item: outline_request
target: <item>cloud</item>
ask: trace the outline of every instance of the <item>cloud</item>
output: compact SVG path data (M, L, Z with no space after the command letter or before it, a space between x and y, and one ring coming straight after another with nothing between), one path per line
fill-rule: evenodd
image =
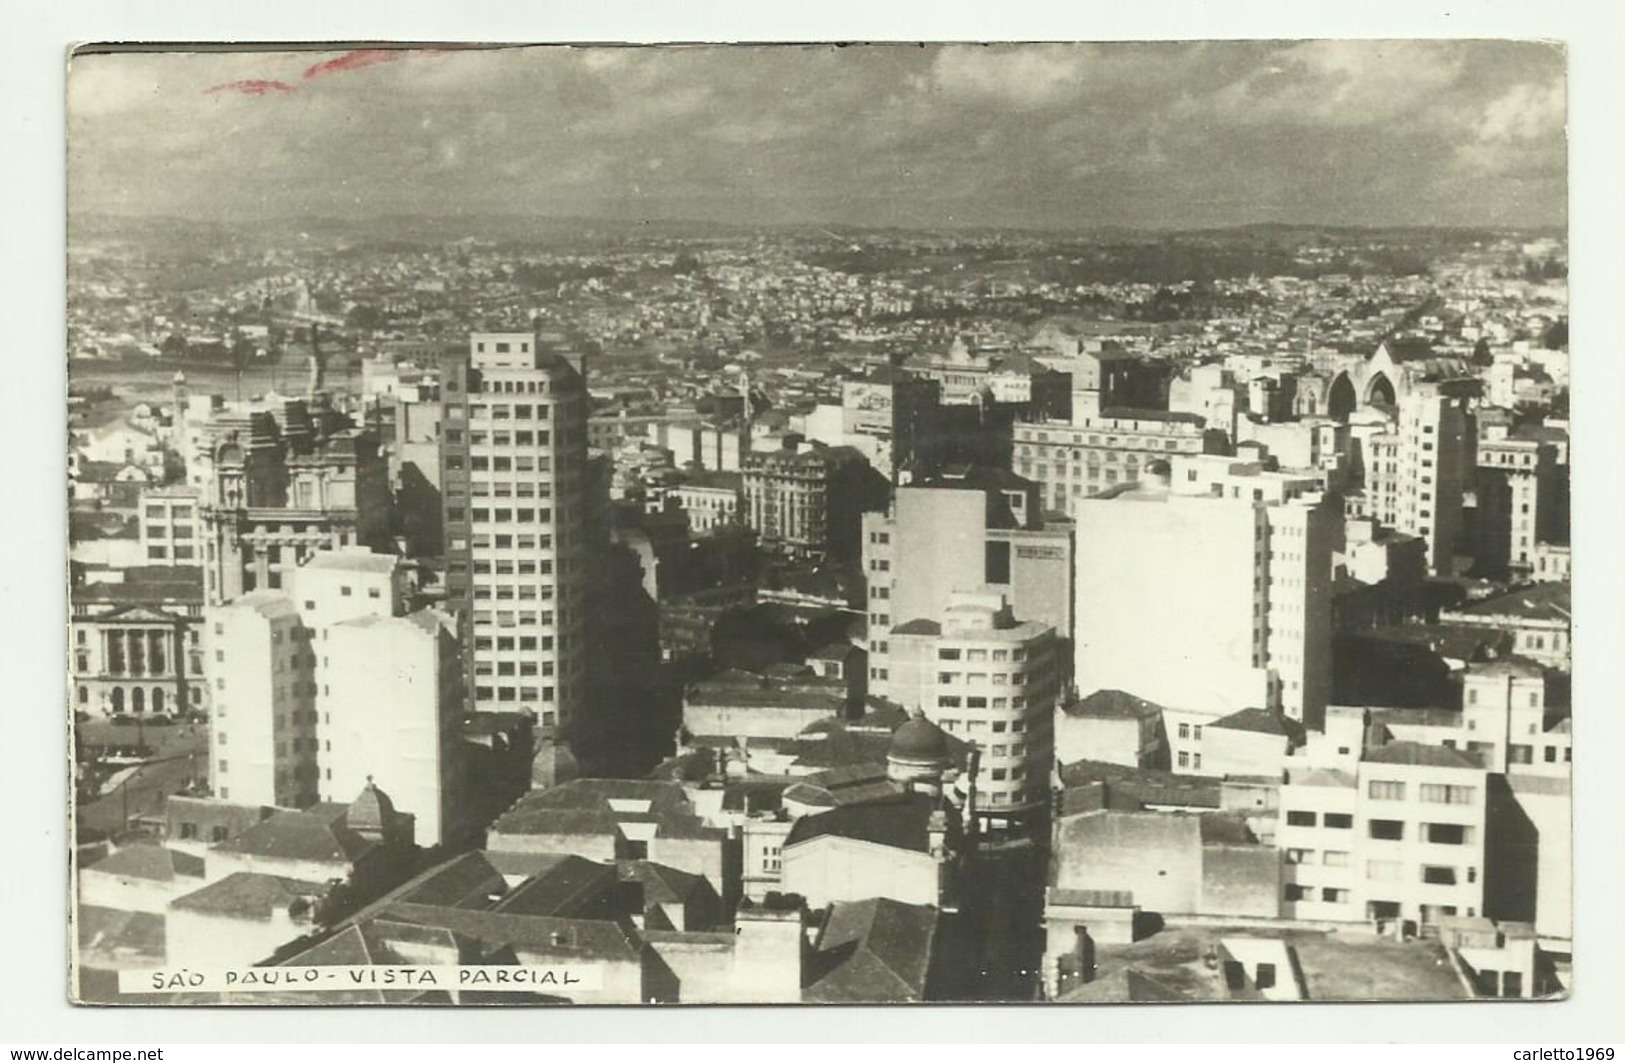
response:
M1188 110L1222 121L1246 125L1304 125L1327 128L1366 127L1407 118L1431 121L1428 112L1440 94L1461 80L1466 62L1459 45L1452 42L1327 40L1302 42L1283 49L1242 78L1203 99L1188 101Z
M1485 107L1477 131L1480 139L1486 141L1529 140L1559 132L1563 128L1566 110L1565 87L1560 79L1547 84L1519 83Z
M159 53L75 57L69 80L69 176L75 208L205 213L224 218L317 212L338 201L359 212L432 212L454 202L467 209L507 209L522 203L561 213L780 219L927 224L943 219L1015 224L1215 224L1279 216L1381 222L1447 208L1464 218L1532 214L1542 202L1530 184L1563 167L1562 52L1519 42L1345 41L1156 43L1018 46L522 47L307 52ZM1527 174L1523 198L1512 204L1486 174Z
M950 46L938 53L932 72L932 85L951 96L980 97L1021 107L1041 106L1074 94L1082 77L1085 58L1080 49L1060 46L1006 47L988 46Z

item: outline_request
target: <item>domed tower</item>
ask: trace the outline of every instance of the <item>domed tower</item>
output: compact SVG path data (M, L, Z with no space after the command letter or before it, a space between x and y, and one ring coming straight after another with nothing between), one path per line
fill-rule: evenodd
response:
M366 838L390 844L400 840L410 844L411 838L400 838L404 818L396 812L392 801L385 792L377 788L369 775L366 786L348 807L345 818L345 824L349 829Z
M952 765L947 736L944 731L917 710L894 732L887 754L887 775L890 780L900 783L915 791L940 795L945 774Z

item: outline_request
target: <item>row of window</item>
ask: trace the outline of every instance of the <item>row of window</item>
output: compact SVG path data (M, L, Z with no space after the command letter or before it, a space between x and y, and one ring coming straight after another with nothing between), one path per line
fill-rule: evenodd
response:
M540 662L540 669L538 673L538 661L506 661L493 662L489 661L478 661L475 665L475 675L481 677L489 677L493 675L500 677L518 676L523 677L540 675L544 677L552 677L555 673L555 663L550 660Z
M1027 721L1020 719L1010 721L998 720L993 721L944 719L939 723L946 732L960 731L961 725L967 734L977 734L985 731L996 734L1025 732L1028 728ZM1038 729L1039 725L1035 720L1034 729Z
M951 685L963 682L969 684L991 683L998 686L1011 685L1025 685L1035 673L981 673L939 672L937 678L939 685Z
M528 686L515 687L511 686L476 686L476 700L487 702L494 700L500 702L512 702L516 701L533 702L540 700L550 702L555 699L555 688L550 686L540 688Z
M137 715L147 712L149 702L144 687L131 687L129 691L129 710ZM126 712L126 689L115 685L108 692L111 711L117 714ZM152 687L150 699L150 711L156 715L166 712L166 701L168 694L164 687ZM193 707L201 707L203 700L203 689L182 687L175 692L182 708L188 696ZM80 705L88 706L90 702L90 689L81 684L77 689L77 700Z
M538 638L534 636L504 636L500 637L480 636L474 639L475 651L484 652L494 650L501 652L517 650L524 651L535 651L538 647ZM554 646L554 636L542 636L539 643L541 651L551 651Z
M537 445L546 446L550 444L551 436L548 431L521 430L512 432L500 431L496 432L470 431L465 435L470 446L530 446ZM460 445L464 440L464 432L460 429L447 429L445 434L447 443Z
M1418 795L1421 802L1465 805L1474 804L1478 788L1464 785L1423 783L1418 786ZM1368 797L1374 800L1404 801L1407 794L1407 785L1404 781L1384 780L1371 780L1368 784Z
M1025 696L1005 697L942 695L937 698L937 707L947 709L985 709L1000 710L1010 708L1024 708L1026 704Z
M945 648L938 649L938 659L956 661L962 659L969 662L991 661L1000 662L1009 660L1018 661L1024 660L1027 654L1025 647L987 649L983 648Z
M469 415L474 418L488 417L493 420L528 420L533 418L547 421L550 415L550 406L546 404L535 405L529 404L479 403L469 403Z

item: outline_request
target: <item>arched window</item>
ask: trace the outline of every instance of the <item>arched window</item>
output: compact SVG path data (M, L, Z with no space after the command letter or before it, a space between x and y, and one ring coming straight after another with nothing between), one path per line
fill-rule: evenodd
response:
M144 688L136 687L131 689L131 703L133 713L140 714L144 712L144 707L145 693Z
M155 687L152 691L152 696L151 700L152 712L156 714L163 713L165 708L165 694L163 688Z
M125 705L124 690L120 687L113 687L111 691L111 702L113 714L123 713Z

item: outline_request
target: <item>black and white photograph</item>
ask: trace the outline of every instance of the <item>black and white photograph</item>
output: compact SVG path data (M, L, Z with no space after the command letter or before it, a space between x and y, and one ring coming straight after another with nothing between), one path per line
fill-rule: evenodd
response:
M1571 594L1568 45L1558 40L1435 37L958 43L613 44L79 44L66 59L66 730L71 856L66 997L80 1007L1033 1004L1551 1001L1576 993L1574 903L1573 749L1597 703L1574 711Z

